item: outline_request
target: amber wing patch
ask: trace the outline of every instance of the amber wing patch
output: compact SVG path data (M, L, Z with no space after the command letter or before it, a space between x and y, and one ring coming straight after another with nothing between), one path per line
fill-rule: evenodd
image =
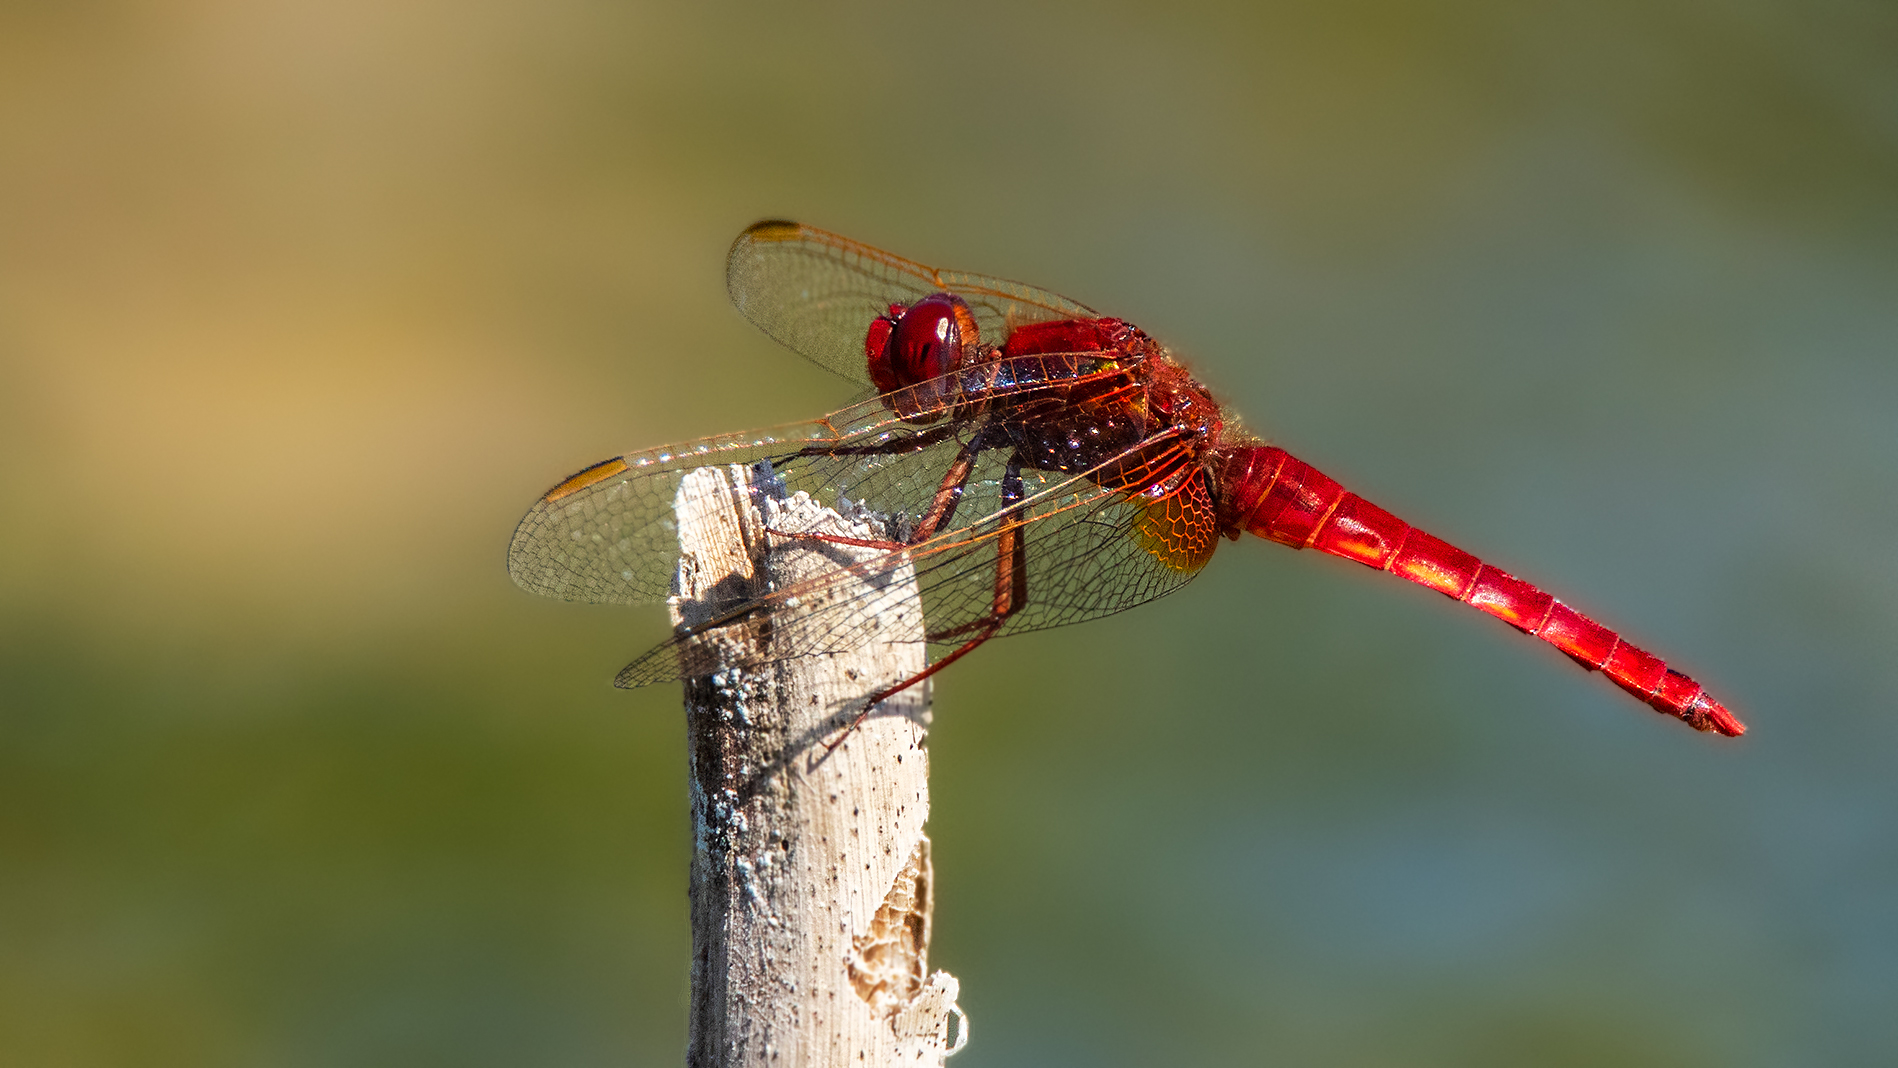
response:
M1204 566L1217 546L1219 536L1214 505L1207 484L1205 470L1196 470L1176 491L1149 504L1132 532L1142 548L1173 571L1192 572Z

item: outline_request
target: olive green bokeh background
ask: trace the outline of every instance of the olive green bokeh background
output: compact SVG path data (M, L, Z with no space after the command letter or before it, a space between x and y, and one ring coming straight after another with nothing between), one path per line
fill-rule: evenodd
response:
M501 558L513 521L557 478L628 448L807 417L840 405L853 389L772 346L725 305L721 265L730 238L760 216L795 216L925 260L1032 280L1133 320L1178 348L1248 423L1397 513L1546 586L1706 680L1755 730L1738 744L1692 734L1493 621L1349 564L1258 543L1230 544L1187 592L1094 625L998 642L942 678L933 737L939 902L935 962L960 976L975 1028L960 1065L1743 1065L1888 1063L1898 1056L1898 14L1875 2L1016 5L416 3L11 4L0 15L0 1063L24 1065L642 1065L680 1062L687 962L685 764L676 688L613 692L612 672L664 632L662 612L561 605L513 589Z

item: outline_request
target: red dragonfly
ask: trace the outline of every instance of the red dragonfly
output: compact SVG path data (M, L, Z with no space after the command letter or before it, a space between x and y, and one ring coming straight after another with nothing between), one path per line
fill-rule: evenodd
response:
M728 286L736 307L771 337L833 372L874 388L875 395L814 422L627 454L590 466L549 490L521 521L509 546L509 573L526 590L572 601L634 603L665 600L679 559L673 505L682 478L695 468L742 463L822 503L878 515L890 533L884 541L796 531L788 535L854 546L889 567L914 567L933 659L924 671L866 696L859 715L994 638L1109 615L1173 592L1198 574L1221 539L1248 534L1353 560L1440 592L1543 640L1654 708L1703 731L1740 736L1745 727L1696 682L1555 598L1374 506L1308 464L1239 430L1205 388L1140 328L1052 293L1008 280L929 267L806 225L766 220L740 234L728 259ZM629 688L707 672L699 648L715 629L759 617L794 597L821 602L818 619L760 658L829 652L860 640L874 613L865 598L810 598L802 587L772 591L680 632L623 669L615 684Z

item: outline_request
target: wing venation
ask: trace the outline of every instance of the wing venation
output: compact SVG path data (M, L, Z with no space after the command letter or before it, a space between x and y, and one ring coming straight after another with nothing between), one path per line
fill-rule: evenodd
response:
M818 228L780 221L766 221L747 229L735 242L728 256L727 286L734 305L766 334L833 372L860 383L869 384L864 341L870 322L896 304L909 304L934 292L952 292L965 298L974 314L984 343L1000 346L1016 326L1026 323L1099 315L1083 304L1027 284L979 274L933 268Z

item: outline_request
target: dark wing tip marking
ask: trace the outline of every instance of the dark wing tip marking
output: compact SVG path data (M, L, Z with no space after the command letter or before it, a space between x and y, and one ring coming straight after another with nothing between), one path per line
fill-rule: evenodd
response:
M552 520L548 509L564 499L630 470L630 465L618 457L594 464L567 478L548 491L518 523L510 540L507 557L508 573L517 586L532 593L572 600L568 571L544 552L545 546L538 543L545 535Z
M771 219L759 221L746 228L739 237L735 245L756 241L765 241L778 242L798 239L803 233L805 228L801 224L787 220Z
M543 496L542 500L547 503L552 503L583 489L629 469L629 465L619 458L613 458L588 467L561 482Z

